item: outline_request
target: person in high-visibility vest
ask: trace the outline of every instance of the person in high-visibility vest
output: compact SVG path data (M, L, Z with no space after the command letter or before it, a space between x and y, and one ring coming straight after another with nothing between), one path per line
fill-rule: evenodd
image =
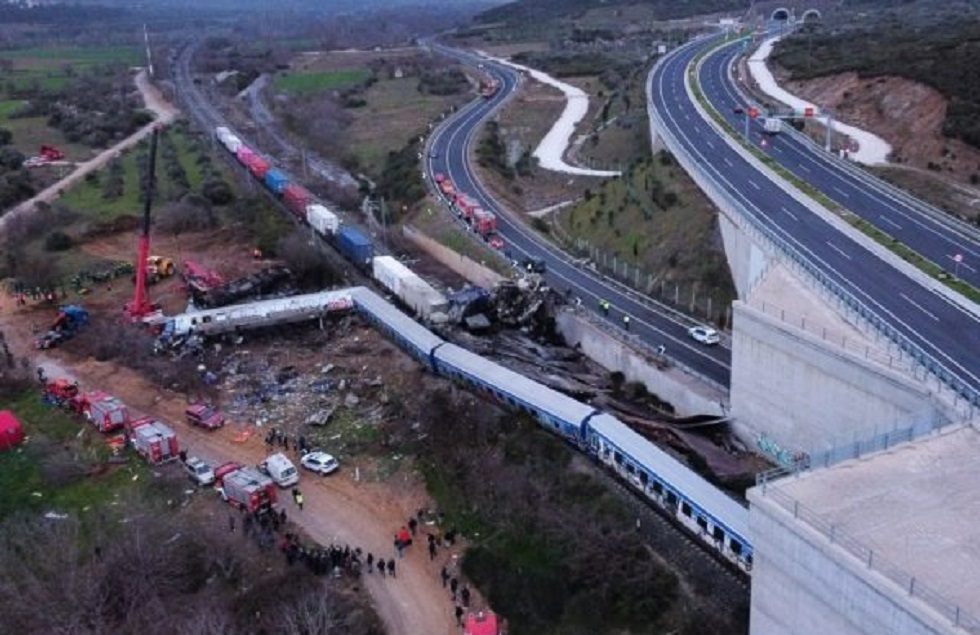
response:
M623 322L625 330L629 331L630 322L630 318L628 315L624 315L623 318Z

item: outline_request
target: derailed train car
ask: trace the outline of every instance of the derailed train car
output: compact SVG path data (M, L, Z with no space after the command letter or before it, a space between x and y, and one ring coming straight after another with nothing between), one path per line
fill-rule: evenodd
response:
M525 413L543 426L594 458L698 539L703 546L746 573L751 572L753 553L748 524L748 509L708 482L692 470L632 430L617 418L543 385L493 362L441 339L368 289L358 288L351 293L358 312L434 373L447 377L508 408Z

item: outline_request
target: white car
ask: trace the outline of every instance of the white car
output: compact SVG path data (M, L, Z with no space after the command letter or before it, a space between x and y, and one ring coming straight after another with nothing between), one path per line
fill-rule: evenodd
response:
M339 463L336 458L326 452L318 451L313 451L305 454L300 461L302 467L318 473L322 475L326 475L336 471L339 467Z
M712 328L703 326L695 326L687 330L689 336L697 342L707 345L716 345L720 343L720 337L717 331Z
M189 477L197 484L201 486L212 485L215 481L215 474L212 468L201 459L192 456L187 458L184 464L185 469Z

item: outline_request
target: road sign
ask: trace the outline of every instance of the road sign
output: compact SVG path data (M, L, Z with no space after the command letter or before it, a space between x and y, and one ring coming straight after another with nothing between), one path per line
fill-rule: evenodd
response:
M751 119L755 119L759 117L759 112L758 108L752 107L751 106L748 110L748 114Z
M963 255L959 253L954 255L953 260L957 263L961 263L963 260Z
M805 108L804 109L804 117L813 117L814 115L814 108L812 107L807 107Z

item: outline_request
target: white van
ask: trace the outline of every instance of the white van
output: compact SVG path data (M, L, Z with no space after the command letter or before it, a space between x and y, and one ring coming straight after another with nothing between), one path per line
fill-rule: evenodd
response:
M266 474L281 487L286 488L296 484L299 480L299 476L298 471L292 462L282 453L277 453L267 457L267 459L258 465L259 470Z

